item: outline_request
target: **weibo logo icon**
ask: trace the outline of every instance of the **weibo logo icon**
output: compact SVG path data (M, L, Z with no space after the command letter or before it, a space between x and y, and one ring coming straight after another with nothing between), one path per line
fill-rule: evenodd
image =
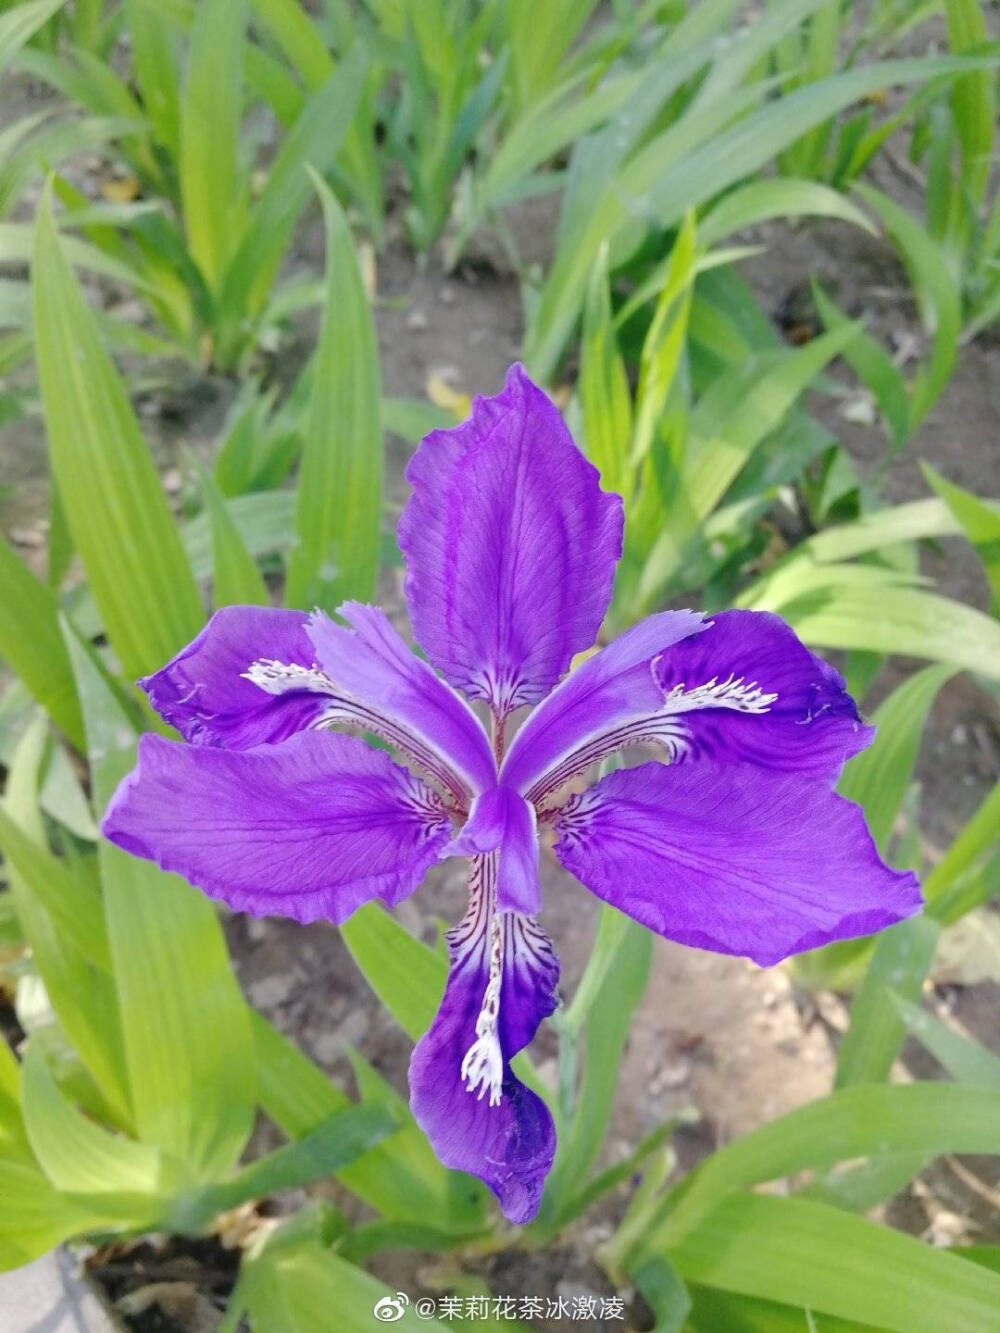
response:
M404 1292L396 1292L395 1295L387 1295L376 1302L373 1308L373 1314L376 1320L385 1323L392 1323L402 1319L409 1304L409 1298Z

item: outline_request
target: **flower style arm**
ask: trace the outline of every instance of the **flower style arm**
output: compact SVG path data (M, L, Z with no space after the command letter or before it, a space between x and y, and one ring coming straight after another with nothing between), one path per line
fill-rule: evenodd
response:
M339 625L324 614L235 606L218 610L196 639L164 668L141 682L158 712L194 744L238 750L281 742L302 730L341 724L378 734L416 764L460 805L495 780L495 765L487 735L467 703L411 652L380 609L350 602L340 609L345 622Z
M580 666L531 715L514 740L501 769L501 780L539 802L593 763L633 743L654 742L664 749L672 762L752 763L770 771L794 773L833 784L847 759L870 743L875 731L864 724L839 672L807 649L781 618L766 612L727 611L708 618L689 611L654 614Z

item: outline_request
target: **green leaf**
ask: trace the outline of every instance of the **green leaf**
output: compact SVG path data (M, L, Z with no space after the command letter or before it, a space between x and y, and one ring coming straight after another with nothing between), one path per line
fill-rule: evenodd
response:
M935 952L941 927L928 916L918 916L891 927L879 936L872 958L852 1005L850 1025L839 1047L835 1085L838 1089L854 1084L881 1082L888 1077L906 1033L891 1000L890 992L894 990L909 998L918 997Z
M106 630L128 676L135 677L159 667L198 632L203 619L200 598L157 475L118 375L100 342L81 293L63 255L47 197L40 208L33 273L39 378L53 468L75 547L83 563Z
M378 904L369 904L356 911L339 929L354 960L379 999L411 1039L416 1041L428 1030L435 1016L443 994L447 975L447 964L442 956L414 937Z
M127 286L149 291L151 287L136 270L78 237L68 235L60 238L60 249L71 265L111 278ZM22 264L31 261L37 238L37 228L23 222L0 222L0 262Z
M28 3L12 4L0 17L0 72L12 60L17 53L46 22L62 7L64 0L28 0Z
M189 37L187 68L180 108L180 147L178 168L186 237L190 252L210 290L217 292L245 202L239 159L239 138L243 90L243 58L247 12L247 0L202 0L195 8L194 22Z
M952 88L952 103L954 118L962 153L964 178L974 199L980 202L985 195L990 177L990 165L996 121L995 78L990 70L979 70L956 80ZM988 43L989 35L983 8L977 0L945 0L944 7L948 24L949 44L952 51L962 53Z
M1000 821L1000 782L997 782L927 877L924 886L925 895L928 905L928 911L946 923L957 918L949 913L950 899L961 878L995 842Z
M797 558L806 556L821 563L834 563L918 539L960 534L960 525L942 500L928 498L872 511L851 522L829 527L809 539L798 548Z
M100 896L69 868L65 858L56 857L38 843L4 810L0 808L0 850L39 905L47 911L55 927L81 956L95 967L108 973L110 962Z
M736 600L738 605L775 611L787 619L810 646L915 656L954 664L1000 680L1000 623L966 605L907 584L875 567L838 564L811 566L807 561L795 561L762 578Z
M163 8L153 0L124 0L125 21L131 43L134 77L142 96L142 103L151 122L156 139L166 148L172 161L177 161L180 151L180 87L177 60L178 32Z
M15 852L8 865L9 888L24 936L31 949L33 963L61 1027L93 1077L105 1101L124 1125L131 1124L132 1116L114 981L99 964L108 947L97 942L104 929L101 922L86 918L87 907L96 912L101 904L86 901L75 884L73 899L63 902L60 914L54 917L45 898L35 892L36 857L23 846L25 839L45 857L45 832L38 805L38 787L46 741L45 719L39 717L27 728L10 762L4 806L7 819L22 835L3 845L5 855ZM48 896L59 890L59 879L45 884ZM72 913L75 927L67 928L65 915ZM22 877L19 864L31 873Z
M693 1171L662 1204L647 1237L652 1251L672 1250L678 1239L688 1234L728 1193L808 1170L824 1170L837 1163L892 1154L921 1154L928 1158L945 1153L995 1153L1000 1145L1000 1093L991 1089L963 1087L955 1084L926 1082L909 1084L864 1084L843 1089L782 1116L724 1146Z
M944 1067L953 1079L968 1086L982 1086L1000 1090L1000 1059L985 1047L959 1034L928 1012L894 992L888 996L908 1030Z
M92 1208L84 1207L55 1189L41 1172L34 1166L0 1158L0 1192L4 1205L0 1218L0 1270L19 1267L74 1236L96 1227L102 1219Z
M685 347L693 286L697 269L696 233L693 213L688 213L674 240L663 273L663 282L641 350L630 461L635 465L642 463L653 447Z
M969 542L974 546L983 564L992 595L994 614L1000 615L1000 507L996 503L985 500L949 482L926 463L921 464L925 478L946 505Z
M316 177L315 184L323 204L326 227L327 289L323 323L315 359L297 492L296 529L299 540L289 559L286 601L292 607L319 605L331 611L345 598L370 599L374 592L379 557L381 512L382 450L378 356L372 319L347 220L329 188Z
M335 1113L302 1137L267 1154L244 1167L227 1181L209 1186L176 1204L172 1220L176 1226L183 1222L183 1230L193 1230L210 1222L212 1218L249 1200L261 1198L285 1189L300 1188L339 1172L348 1164L355 1163L398 1128L398 1121L383 1106L361 1105L348 1107Z
M596 0L552 0L542 8L528 0L508 0L503 10L511 50L511 77L516 111L519 115L551 87L555 79L560 63L596 6Z
M306 1056L257 1012L251 1010L250 1014L258 1071L258 1096L261 1109L289 1137L298 1138L314 1129L326 1119L351 1105L350 1098Z
M726 1200L696 1229L669 1250L669 1256L685 1280L810 1309L816 1315L827 1314L899 1333L934 1332L945 1329L987 1331L1000 1329L1000 1276L914 1239L845 1212L803 1200L739 1194Z
M382 430L396 435L408 442L417 443L427 434L436 429L446 428L455 424L455 419L452 414L422 399L383 397L381 408Z
M72 1193L99 1193L117 1191L156 1194L162 1189L162 1162L157 1149L108 1132L67 1101L48 1068L41 1048L31 1040L26 1054L23 1069L23 1101L25 1125L31 1145L43 1170L57 1189Z
M928 666L907 678L878 708L870 720L877 729L874 743L850 762L838 785L838 792L864 809L867 824L883 856L887 855L894 824L910 784L927 716L940 689L954 673L954 668L947 665Z
M551 375L582 306L588 276L601 244L641 217L646 224L666 228L675 224L687 209L697 207L762 166L811 128L860 98L885 87L991 67L994 57L947 57L886 61L841 71L779 98L769 99L758 109L746 114L749 103L727 113L731 123L721 129L702 113L703 132L692 136L684 117L650 140L619 171L610 185L588 209L584 225L571 242L560 246L528 331L524 359L542 379ZM747 89L738 89L731 97L745 96ZM719 121L727 108L716 108ZM946 349L947 331L940 344Z
M826 1314L817 1322L806 1309L734 1294L713 1288L687 1284L693 1305L689 1328L692 1333L761 1333L880 1333L869 1325L862 1325L855 1321L843 1321Z
M857 325L851 324L814 339L804 347L783 357L772 367L762 366L719 420L713 420L704 408L696 415L691 428L696 437L690 448L690 462L682 479L685 501L696 518L703 519L714 509L753 451L767 433L778 425L784 415L822 369L848 346L858 329Z
M874 396L888 430L892 448L891 453L897 452L910 434L910 406L905 382L889 355L878 340L863 330L844 350L844 358ZM812 282L813 299L825 327L831 330L849 321L826 294L817 281Z
M865 1213L896 1196L925 1169L930 1158L927 1152L905 1153L886 1153L846 1168L835 1168L829 1172L817 1176L813 1183L798 1191L799 1196L856 1212Z
M231 1166L245 1145L251 1129L255 1096L255 1064L248 1012L232 973L220 924L210 901L179 878L102 840L98 848L109 942L119 1002L129 1080L138 1137L180 1158L195 1179L210 1179ZM84 715L95 805L102 813L118 783L134 767L135 730L74 634L66 632Z
M206 508L211 526L213 554L213 608L234 604L270 605L270 599L262 577L253 556L248 551L230 511L228 504L212 477L202 470L200 479Z
M280 1330L284 1333L319 1333L329 1327L331 1312L336 1310L339 1333L369 1333L375 1321L372 1312L380 1301L394 1301L395 1294L361 1269L354 1266L308 1235L286 1239L278 1231L259 1254L252 1259L240 1284L239 1298L248 1310L254 1328L261 1330ZM408 1300L399 1302L399 1315L391 1303L387 1305L393 1327L403 1333L441 1333L448 1326L432 1318L419 1318Z
M75 746L82 749L83 725L68 656L58 626L58 603L54 594L29 571L5 540L0 537L0 583L4 591L0 604L0 654Z
M366 54L358 42L321 89L311 97L282 144L270 168L265 187L254 204L249 224L222 277L218 316L222 345L238 340L247 314L259 314L290 243L293 227L310 197L310 179L307 166L322 174L329 169L351 123L360 96L366 72Z
M638 1289L653 1311L655 1321L651 1333L681 1333L692 1306L691 1298L682 1279L668 1259L663 1256L654 1256L641 1263L631 1275Z
M419 1220L431 1215L442 1218L453 1203L449 1173L435 1159L425 1139L403 1104L391 1109L404 1120L403 1127L358 1160L336 1172L342 1183L387 1218ZM344 1093L311 1061L258 1014L251 1013L258 1062L259 1098L262 1110L286 1133L296 1139L308 1134L328 1118L352 1105ZM370 1092L363 1087L362 1092L370 1099ZM455 1221L462 1220L456 1208Z
M607 1131L618 1086L617 1076L635 1009L645 991L652 950L652 936L648 930L608 907L603 909L594 956L599 959L596 984L584 979L580 1006L575 999L568 1016L582 1027L583 1075L573 1102L577 1031L560 1024L560 1061L570 1066L561 1072L561 1098L568 1121L561 1128L557 1153L547 1184L541 1220L547 1223L558 1221L570 1198L578 1192L598 1154Z
M836 218L853 224L873 235L877 231L865 214L844 195L817 181L779 177L754 182L734 190L708 211L699 222L699 239L703 246L710 248L734 233L760 222L780 217L816 216Z
M857 187L863 198L880 217L899 250L910 277L923 323L932 338L931 353L927 364L917 375L912 388L910 419L912 428L919 424L938 398L954 368L961 329L961 303L960 296L939 246L916 220L902 207L874 188L862 184Z
M716 379L689 419L686 451L681 472L671 496L672 513L656 525L659 532L643 570L638 592L638 606L651 607L681 562L685 545L697 532L766 437L773 432L821 369L847 346L857 330L857 325L848 325L814 340L796 352L766 351L744 360L740 367Z
M598 469L605 489L621 493L625 484L625 468L632 431L632 414L628 380L624 362L616 340L612 319L607 267L607 251L603 248L590 279L584 313L578 392L582 409L584 439L588 456Z

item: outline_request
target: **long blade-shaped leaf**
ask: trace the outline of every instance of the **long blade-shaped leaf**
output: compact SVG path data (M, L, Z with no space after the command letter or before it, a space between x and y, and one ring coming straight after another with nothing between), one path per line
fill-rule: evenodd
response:
M15 4L0 16L0 71L12 60L17 53L30 39L64 4L66 0L29 0L29 3Z
M862 806L870 829L883 855L887 853L894 822L901 808L910 783L925 722L931 706L943 684L954 674L954 668L946 665L929 666L907 678L879 707L870 719L878 729L874 743L848 766L838 786L840 794Z
M180 879L101 840L99 851L106 920L137 1130L141 1140L167 1150L181 1160L196 1179L210 1179L231 1166L243 1148L251 1129L255 1090L254 1047L248 1011L231 970L220 925L211 902ZM136 733L76 636L67 629L67 643L75 670L86 728L95 806L102 812L118 783L134 764Z
M190 34L186 77L181 104L179 173L186 235L191 253L210 289L216 291L232 246L234 225L242 205L239 154L239 133L242 107L244 34L247 16L247 0L203 0L195 7L195 20Z
M982 561L992 595L994 613L1000 615L1000 506L977 496L953 484L925 464L923 470L926 479L945 503L968 540L975 548Z
M672 124L624 165L613 183L589 211L583 232L561 251L548 276L528 332L524 358L541 378L551 375L579 313L586 289L586 281L600 245L641 216L662 227L674 225L688 208L697 207L762 166L808 130L856 100L882 87L971 72L994 63L995 58L951 57L896 60L845 70L800 88L788 96L767 101L760 109L740 116L720 133L713 132L674 161L678 123Z
M287 602L291 606L319 605L331 611L346 597L369 600L375 590L380 544L382 449L378 357L372 318L346 217L328 187L317 178L315 183L322 201L326 223L327 287L323 325L316 356L297 492L296 521L298 543L289 560Z
M104 937L100 926L78 923L78 929L68 930L63 917L50 911L51 904L35 890L35 868L39 857L47 857L44 828L38 804L38 781L46 739L45 720L40 717L27 729L11 761L4 803L6 816L22 836L4 844L4 853L13 852L7 866L7 878L21 929L32 951L33 964L44 985L50 1003L64 1031L97 1084L106 1102L124 1126L132 1120L121 1028L113 983L101 961L107 950L106 941L96 944L96 955L91 955L88 940ZM29 839L29 854L24 856L23 840ZM76 900L83 918L83 904ZM49 892L59 884L45 886Z
M686 1280L810 1309L817 1315L828 1314L897 1333L939 1333L944 1329L996 1333L1000 1328L1000 1276L886 1227L877 1226L844 1211L802 1200L747 1195L728 1198L698 1229L669 1251L669 1257Z
M0 585L4 589L0 601L0 654L76 747L83 748L83 725L69 661L58 625L58 604L53 593L34 577L5 541L0 537Z
M659 1219L650 1230L650 1241L669 1245L693 1228L725 1194L806 1170L819 1170L859 1158L903 1153L933 1156L951 1152L996 1152L1000 1138L1000 1092L935 1082L904 1085L869 1084L843 1089L789 1113L726 1145L699 1167L660 1208Z
M918 916L894 926L879 936L870 963L852 1004L850 1025L839 1048L835 1084L839 1089L855 1084L875 1083L887 1079L904 1040L905 1030L891 999L891 991L897 991L909 1000L917 999L933 958L940 934L940 925L929 916Z
M67 1101L48 1068L42 1049L33 1041L29 1046L24 1065L23 1090L25 1124L32 1147L45 1173L57 1188L74 1193L116 1191L157 1192L161 1183L161 1156L155 1148L114 1135L85 1116Z
M217 608L230 604L246 604L269 605L267 590L254 558L248 550L229 510L228 504L213 478L208 473L202 473L201 484L212 532L213 562L213 606Z
M926 1010L892 992L890 998L910 1033L939 1061L953 1078L967 1085L989 1087L1000 1091L1000 1059L985 1047L967 1037L962 1036Z
M954 663L994 679L1000 678L1000 624L968 606L888 576L874 566L838 565L815 566L809 561L797 561L758 582L739 597L739 605L782 613L810 646L903 654Z
M246 312L256 314L262 306L288 247L292 230L310 195L310 180L306 164L324 173L333 163L357 107L365 75L366 59L363 47L358 43L328 81L308 102L284 142L269 172L267 183L253 210L253 215L237 251L225 269L219 301L220 338L223 343L238 336Z
M38 220L33 273L38 370L52 463L74 545L84 565L107 632L127 674L134 677L159 667L195 634L203 621L202 604L162 488L120 379L97 334L92 317L63 254L47 197Z

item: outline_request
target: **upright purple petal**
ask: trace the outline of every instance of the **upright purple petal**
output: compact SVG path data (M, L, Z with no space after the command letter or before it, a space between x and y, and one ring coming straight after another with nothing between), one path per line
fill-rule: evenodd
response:
M450 837L450 825L435 795L408 771L356 738L306 731L281 744L240 751L187 745L148 734L140 739L137 767L120 785L106 811L101 832L121 848L177 873L236 910L288 916L305 923L322 917L338 924L364 903L377 898L391 906L413 892Z
M718 763L747 763L834 783L846 759L869 744L875 732L864 725L839 673L806 648L780 617L765 612L727 611L708 619L695 612L666 612L648 618L576 669L530 716L513 741L501 769L502 780L537 801L592 763L630 744L649 742L661 746L672 760L709 760Z
M530 916L537 914L541 908L541 889L538 870L539 850L536 815L533 807L509 787L494 787L476 800L469 818L458 836L445 850L446 855L472 856L499 850L496 893L498 911L511 911Z
M371 729L398 743L443 785L459 796L484 790L495 783L496 765L488 736L468 703L437 676L427 663L415 656L379 608L352 602L337 608L346 625L340 625L319 611L309 620L308 633L319 667L352 702L359 719L367 712Z
M298 731L315 725L333 709L330 683L313 670L314 650L306 631L308 617L299 611L232 605L216 612L196 638L164 667L139 682L146 691L154 709L191 743L237 749L281 741ZM245 675L261 659L284 664L285 670L260 686Z
M595 894L658 933L686 945L747 956L765 967L787 956L837 940L876 932L921 910L921 894L914 874L894 871L882 864L859 807L832 792L825 783L738 764L722 766L707 763L688 765L648 764L610 774L584 795L571 798L559 819L556 852L565 867Z
M415 636L436 666L455 687L472 697L486 699L498 716L543 698L568 668L573 656L593 644L610 600L615 565L621 553L623 514L621 498L601 491L597 472L576 447L556 407L518 365L514 365L499 396L475 399L471 419L455 429L434 431L424 439L406 470L413 492L399 523L398 538L407 566L406 590Z
M459 926L448 933L450 972L441 1006L431 1028L415 1047L410 1066L411 1109L444 1165L476 1175L497 1195L504 1215L513 1223L527 1223L536 1215L556 1146L553 1120L544 1102L513 1075L509 1064L514 1055L531 1041L541 1020L555 1009L559 967L549 940L533 920L515 914L494 912L496 856L477 858L471 877L469 909Z

